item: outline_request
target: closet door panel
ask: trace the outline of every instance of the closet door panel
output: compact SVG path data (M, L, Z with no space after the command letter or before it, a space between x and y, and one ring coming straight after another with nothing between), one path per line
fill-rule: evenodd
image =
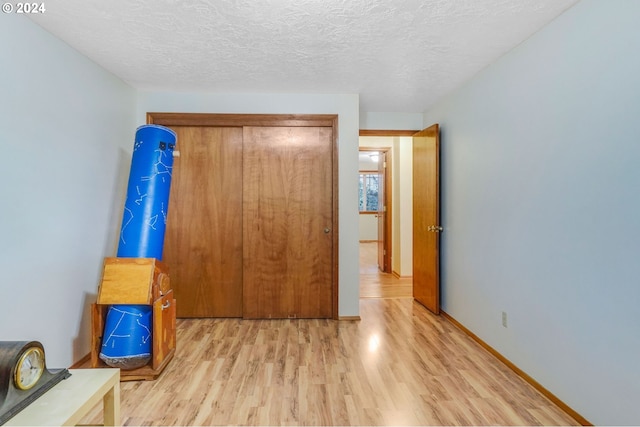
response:
M247 318L328 318L332 316L332 170L333 137L331 127L244 127L243 139L243 315Z
M168 264L171 283L175 293L178 317L242 317L242 249L242 127L171 126L178 134L177 148L181 155L175 159L168 213L163 260Z

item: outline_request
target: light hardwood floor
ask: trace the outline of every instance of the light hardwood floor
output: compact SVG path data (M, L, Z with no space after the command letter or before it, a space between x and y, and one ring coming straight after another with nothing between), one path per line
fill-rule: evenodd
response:
M177 319L177 353L158 380L122 383L121 405L122 421L124 425L577 425L576 422L443 317L435 316L408 297L360 299L361 321L301 320ZM82 423L95 423L100 421L100 409L96 408Z
M371 297L382 298L412 297L412 278L398 278L389 273L381 273L377 265L377 242L360 242L360 298L369 298Z

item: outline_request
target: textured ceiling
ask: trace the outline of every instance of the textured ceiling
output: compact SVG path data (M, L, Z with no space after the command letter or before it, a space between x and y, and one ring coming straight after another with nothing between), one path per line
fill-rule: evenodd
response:
M134 87L146 90L225 92L344 93L359 93L361 112L423 112L442 96L451 91L503 54L527 38L578 0L190 0L59 0L47 3L45 14L29 16L37 23Z

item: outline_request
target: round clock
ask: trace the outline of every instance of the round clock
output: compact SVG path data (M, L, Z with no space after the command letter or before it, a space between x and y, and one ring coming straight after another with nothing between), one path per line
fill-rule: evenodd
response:
M25 348L20 356L14 370L14 382L16 387L22 390L28 390L35 386L45 370L45 361L43 348L37 343L30 343L32 345Z
M46 369L45 352L41 343L37 341L0 341L0 426L62 380L69 377L70 373L67 369L55 370Z

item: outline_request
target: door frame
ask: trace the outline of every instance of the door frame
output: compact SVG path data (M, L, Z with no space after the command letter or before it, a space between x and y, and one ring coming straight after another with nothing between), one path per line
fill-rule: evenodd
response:
M403 130L367 129L359 129L359 137L411 137L416 133L420 131L420 129L416 130L411 130L407 129ZM386 249L389 256L389 268L393 274L393 267L391 264L392 249L391 242L392 229L391 214L392 209L388 209L387 213L389 214L387 218L388 223L385 227L388 231L389 241L389 245ZM363 148L368 148L371 150L381 151L381 148L359 147L359 151ZM389 195L389 202L391 202L391 198ZM393 152L390 149L388 153Z
M317 114L313 115L293 114L229 114L207 113L186 113L146 112L147 124L155 124L169 126L237 127L250 126L277 127L331 127L333 136L332 159L332 253L332 318L337 320L339 316L338 310L339 292L339 277L338 273L339 247L338 194L338 114ZM179 140L175 146L179 152Z

